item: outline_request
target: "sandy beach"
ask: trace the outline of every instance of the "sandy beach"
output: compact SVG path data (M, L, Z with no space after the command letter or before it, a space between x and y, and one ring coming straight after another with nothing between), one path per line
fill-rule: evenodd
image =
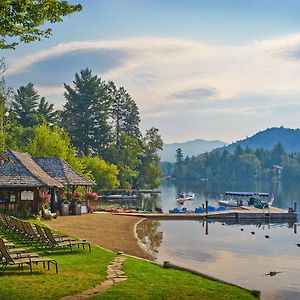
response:
M116 252L121 251L127 254L153 260L152 256L139 246L139 244L134 232L135 224L141 220L141 218L128 216L118 216L107 213L95 214L86 214L78 216L69 216L59 217L56 219L49 221L45 221L45 224L55 229L65 233L82 239L86 239L95 244Z

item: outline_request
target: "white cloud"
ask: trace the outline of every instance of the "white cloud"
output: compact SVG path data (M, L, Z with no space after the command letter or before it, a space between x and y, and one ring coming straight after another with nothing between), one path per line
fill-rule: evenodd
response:
M106 80L113 80L118 85L124 86L136 100L142 113L149 118L158 119L179 115L175 112L183 103L185 111L194 110L192 106L185 102L184 97L178 100L178 95L189 95L187 102L191 101L191 96L195 97L193 103L206 103L200 115L220 112L227 114L237 109L240 114L255 116L256 107L248 103L251 95L257 98L259 94L266 103L261 103L261 107L267 108L273 105L279 105L280 100L272 103L272 97L284 97L286 105L294 105L297 101L296 96L300 95L300 42L300 33L281 37L258 41L254 41L243 46L211 45L190 40L149 37L99 41L75 41L70 43L60 44L46 51L42 51L22 58L9 61L10 68L6 75L19 74L42 61L80 50L92 50L99 49L107 51L114 50L121 50L127 54L126 59L122 59L120 63L99 75ZM63 98L63 78L61 86L39 86L40 95L53 95L55 99ZM229 100L239 98L243 101L245 95L248 100L246 105L235 104ZM222 106L218 107L214 106L225 101L229 107ZM169 106L173 107L173 111L164 108ZM204 95L206 90L214 91ZM36 74L37 78L44 74ZM204 91L197 95L196 91ZM196 111L201 111L198 106Z

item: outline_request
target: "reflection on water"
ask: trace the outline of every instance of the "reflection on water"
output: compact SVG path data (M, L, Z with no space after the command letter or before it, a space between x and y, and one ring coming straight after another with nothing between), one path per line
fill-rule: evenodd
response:
M160 221L146 220L143 225L144 229L150 228L150 235L146 235L146 230L143 231L143 239L147 241L154 237L154 242L148 241L145 246L150 245L152 251L157 252L156 258L159 263L167 261L205 273L250 289L262 290L262 299L300 299L300 261L299 257L300 249L297 245L300 241L295 224L238 224L230 225L225 223L196 221ZM154 228L160 238L158 244Z
M158 231L158 228L161 224L157 221L152 220L151 222L143 222L138 225L136 232L138 237L140 241L146 249L149 252L155 256L158 252L158 248L160 247L163 237L163 233Z
M247 288L261 290L263 299L300 299L300 239L298 231L298 224L258 222L245 222L238 224L222 222L207 222L190 220L154 221L148 220L143 223L143 228L138 236L143 240L146 247L156 254L156 258L158 262L168 261L186 267L194 269ZM295 201L300 210L300 186L296 183L288 183L261 181L259 182L201 182L196 184L191 182L175 185L170 183L161 186L162 194L149 204L143 204L149 207L160 207L165 211L179 206L175 200L179 192L192 192L197 195L194 201L190 201L183 204L190 210L201 205L207 200L214 206L226 190L260 192L268 192L275 195L275 206L286 208L291 207Z

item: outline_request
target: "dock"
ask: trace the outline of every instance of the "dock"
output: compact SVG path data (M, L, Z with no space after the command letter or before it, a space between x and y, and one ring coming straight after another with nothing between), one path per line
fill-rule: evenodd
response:
M223 211L219 211L204 213L137 213L113 213L114 215L137 216L135 217L150 218L164 220L190 220L199 219L222 220L229 220L233 221L246 220L258 220L281 221L297 221L297 212L290 212L284 209L273 207L266 209L260 209L252 207L243 206L237 209L232 209Z

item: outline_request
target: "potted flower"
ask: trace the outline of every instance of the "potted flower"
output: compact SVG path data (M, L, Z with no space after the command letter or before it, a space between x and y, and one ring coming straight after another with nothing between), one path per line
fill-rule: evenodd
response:
M99 195L95 192L90 192L86 194L86 199L91 201L94 202L98 201L99 199Z
M95 208L97 207L90 204L91 203L96 202L100 199L99 195L95 192L90 192L86 194L86 200L89 213L90 212L95 212L97 208Z
M48 206L50 202L50 194L44 194L39 196L39 201L42 207L42 208Z

